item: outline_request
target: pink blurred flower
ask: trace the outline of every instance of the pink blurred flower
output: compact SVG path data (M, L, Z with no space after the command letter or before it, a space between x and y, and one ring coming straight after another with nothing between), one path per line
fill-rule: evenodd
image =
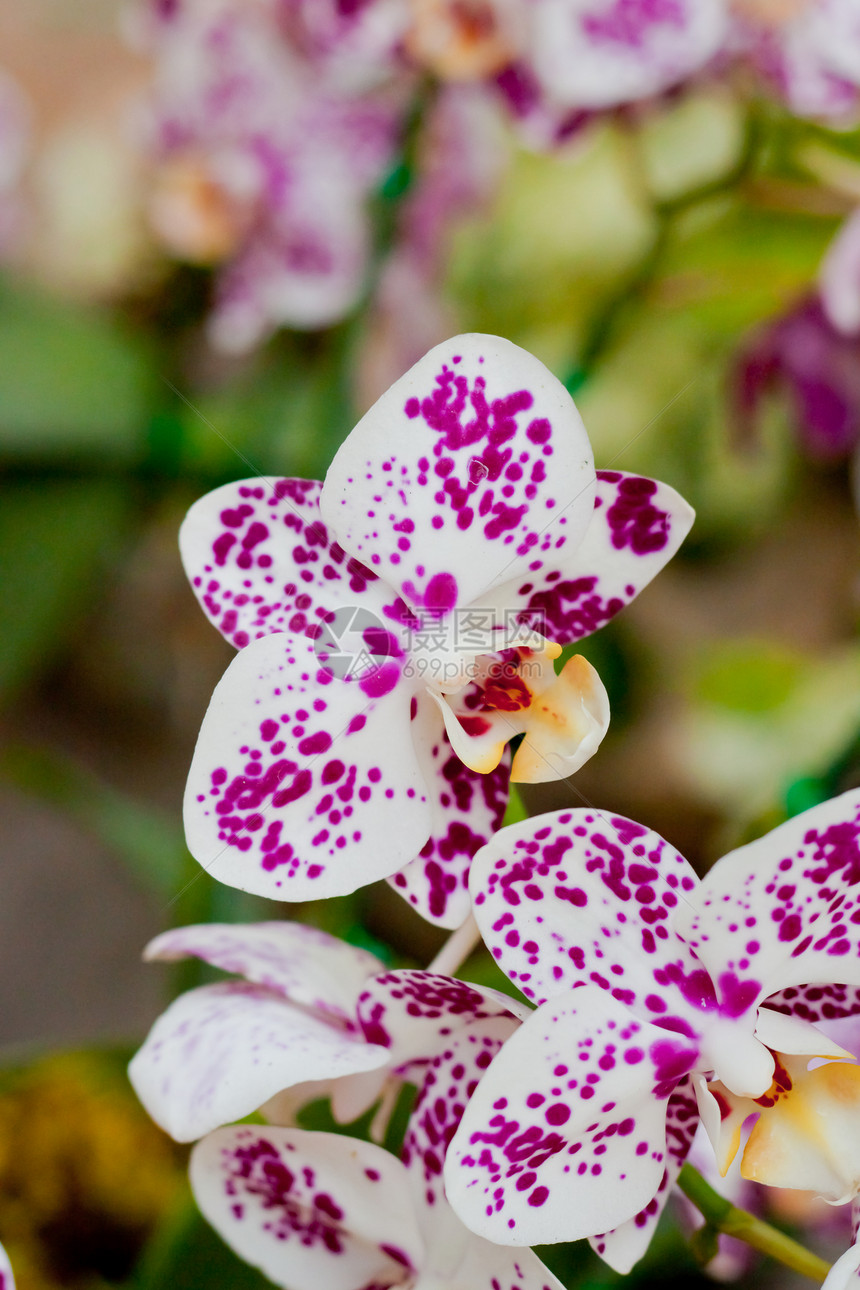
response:
M745 348L735 370L736 411L742 435L747 436L753 431L763 396L772 388L783 388L790 399L796 431L804 451L817 460L836 460L851 455L860 443L860 212L856 212L843 225L821 263L817 293L809 295L783 315L757 330Z
M137 11L136 33L155 57L153 80L141 132L158 169L151 219L165 244L178 258L221 265L210 332L217 347L238 352L252 347L278 326L320 328L341 319L354 304L363 288L370 246L367 197L392 161L397 143L400 112L398 96L385 88L352 95L291 45L282 10L293 9L270 0L241 5L232 0L175 2Z
M854 0L735 0L733 44L798 115L828 118L855 118L860 102L860 10Z
M741 355L734 374L736 416L741 436L748 439L754 431L764 396L772 389L782 389L788 397L795 429L804 452L817 460L836 460L850 455L860 441L860 336L846 336L833 327L818 297L808 296L786 314L757 330Z
M537 81L551 100L566 109L597 110L611 108L660 94L700 71L719 52L728 31L724 0L540 0L533 8L533 29L530 61Z

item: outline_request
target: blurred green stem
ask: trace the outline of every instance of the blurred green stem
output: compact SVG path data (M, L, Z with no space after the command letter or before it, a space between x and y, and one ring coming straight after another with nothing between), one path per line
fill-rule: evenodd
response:
M676 1184L702 1214L710 1228L740 1240L816 1282L823 1282L830 1269L826 1262L780 1231L749 1213L733 1205L710 1186L696 1169L685 1163Z
M651 209L656 224L652 242L640 260L597 310L587 331L577 365L563 378L566 387L573 396L582 387L613 342L631 309L639 303L655 280L677 220L684 213L717 196L729 194L741 185L751 174L760 150L761 128L757 112L751 107L747 113L742 144L735 162L727 172L670 198L651 199Z

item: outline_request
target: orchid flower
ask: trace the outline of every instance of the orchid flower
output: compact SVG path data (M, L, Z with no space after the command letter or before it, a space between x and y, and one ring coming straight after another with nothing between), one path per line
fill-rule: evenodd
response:
M506 1037L522 1013L507 997L431 972L389 971L372 955L313 928L283 921L250 925L203 925L174 929L156 938L146 949L147 959L169 961L191 955L242 978L192 989L174 1001L156 1023L129 1067L131 1083L152 1118L178 1141L190 1141L261 1108L278 1120L310 1096L330 1094L336 1119L351 1122L407 1077L472 1028L487 1023Z
M853 0L803 0L799 3L773 4L766 0L734 0L732 45L749 59L766 80L772 84L794 113L803 116L855 120L860 106L860 14Z
M446 1184L451 1204L472 1229L490 1239L527 1244L589 1237L596 1251L617 1270L627 1270L643 1254L701 1117L725 1167L737 1146L735 1118L722 1133L733 1099L751 1099L759 1110L775 1102L786 1061L847 1057L814 1023L822 1019L860 1013L860 790L816 807L719 861L701 883L688 863L659 836L637 823L591 810L557 812L504 830L477 856L471 873L476 917L494 957L538 1008L503 1047L469 1105L446 1159Z
M202 1212L239 1255L262 1270L276 1284L295 1290L314 1290L321 1284L336 1290L367 1290L371 1287L406 1287L416 1290L563 1290L532 1253L501 1248L471 1234L456 1217L446 1200L442 1184L443 1155L469 1099L506 1038L515 1030L522 1009L511 1000L426 973L402 972L378 978L375 998L365 997L368 1032L380 1042L392 1042L398 1053L425 1051L428 1032L438 1041L433 1058L413 1063L410 1076L422 1086L407 1127L401 1162L372 1143L284 1128L261 1129L242 1126L213 1133L196 1146L191 1159L191 1183Z
M692 512L670 487L610 470L595 475L585 429L566 390L537 360L504 339L471 334L438 345L379 399L341 446L324 482L261 479L226 486L203 498L189 512L180 539L186 569L206 614L240 651L216 690L198 740L186 791L185 827L191 852L220 881L267 896L292 901L340 894L387 876L424 916L446 927L458 926L469 913L467 874L472 855L500 823L506 799L507 740L525 734L513 762L513 779L535 782L571 775L596 749L609 722L606 694L594 670L578 655L557 676L551 663L561 650L609 621L665 565L690 527Z

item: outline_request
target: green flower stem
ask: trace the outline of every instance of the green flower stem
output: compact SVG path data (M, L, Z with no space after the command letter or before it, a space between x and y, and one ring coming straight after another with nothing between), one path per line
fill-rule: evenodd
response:
M689 210L713 198L729 194L737 190L753 172L761 147L761 124L754 108L750 107L745 121L744 138L736 161L727 172L670 198L650 200L655 223L654 237L642 258L596 311L581 349L576 366L568 373L563 382L573 397L592 373L621 330L631 310L640 304L657 277L677 219Z
M677 1184L679 1188L703 1215L708 1226L742 1241L816 1282L823 1282L830 1269L828 1263L777 1229L732 1204L713 1189L695 1168L684 1163Z

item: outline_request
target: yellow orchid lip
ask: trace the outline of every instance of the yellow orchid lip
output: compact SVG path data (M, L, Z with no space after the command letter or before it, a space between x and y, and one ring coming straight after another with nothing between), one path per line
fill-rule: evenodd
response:
M516 646L516 661L507 657L493 660L469 700L469 706L456 712L443 695L432 695L442 711L448 736L460 760L475 773L488 774L498 766L508 742L518 734L524 737L512 761L511 778L514 782L534 783L551 781L572 774L596 749L607 729L609 716L608 697L595 669L580 655L570 658L558 675L551 664L563 651L556 642L545 640L539 648Z
M860 1065L846 1062L829 1062L795 1077L793 1084L761 1114L751 1133L742 1159L741 1172L745 1178L770 1185L816 1191L831 1204L844 1203L860 1190L860 1133L856 1124L860 1110Z

